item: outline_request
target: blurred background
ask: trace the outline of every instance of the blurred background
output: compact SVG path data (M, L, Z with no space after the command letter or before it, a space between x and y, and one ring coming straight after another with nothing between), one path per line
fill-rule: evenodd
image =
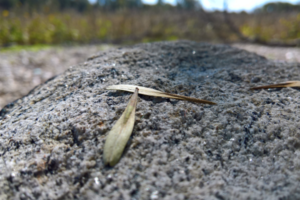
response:
M248 39L252 41L263 43L268 42L283 42L291 45L296 43L300 36L300 4L293 0L281 2L272 2L264 0L241 1L237 0L155 0L33 0L0 0L0 45L4 47L15 45L60 44L89 44L102 43L125 44L163 40L169 40L188 39L198 41L225 42L234 42Z
M128 45L141 42L166 41L185 39L205 42L230 44L242 49L246 49L276 60L295 62L300 62L300 55L298 47L300 43L300 2L296 0L288 0L277 2L266 0L254 0L248 1L232 0L122 0L0 0L0 109L8 103L28 93L33 87L62 72L70 66L82 62L97 51L121 45Z

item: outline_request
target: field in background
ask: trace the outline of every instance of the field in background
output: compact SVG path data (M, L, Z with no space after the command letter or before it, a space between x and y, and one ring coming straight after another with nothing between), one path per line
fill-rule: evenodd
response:
M96 43L118 43L127 44L141 42L146 42L164 40L169 40L186 39L198 41L221 42L233 42L238 41L237 37L224 21L223 13L219 12L209 13L200 10L196 11L186 10L153 10L123 10L108 12L96 10L85 13L80 13L73 11L48 13L19 13L11 11L1 11L0 22L0 46L21 45L51 44ZM229 14L229 17L235 26L246 36L253 39L259 38L265 41L292 41L300 38L300 14L296 12L288 13L262 13L258 14L236 13Z

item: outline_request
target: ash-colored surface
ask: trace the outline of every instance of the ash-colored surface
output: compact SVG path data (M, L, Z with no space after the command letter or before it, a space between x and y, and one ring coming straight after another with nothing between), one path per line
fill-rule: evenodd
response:
M44 82L50 78L63 72L73 65L76 65L81 62L85 61L88 57L101 50L109 48L111 46L104 45L98 46L91 46L69 47L54 48L41 50L37 52L30 51L12 52L0 52L0 110L7 104L25 95L36 86Z
M300 171L299 90L288 88L273 90L249 91L248 87L259 85L299 79L300 64L277 63L269 61L255 54L227 46L181 41L137 45L137 46L112 50L98 55L39 86L26 96L7 106L1 111L0 132L1 157L0 162L0 199L97 199L185 199L300 199ZM131 95L126 92L105 91L105 87L120 83L139 85L169 92L210 100L219 104L215 106L203 105L168 99L140 96L137 108L137 118L133 134L126 151L119 163L113 169L103 166L102 156L105 136L122 113Z

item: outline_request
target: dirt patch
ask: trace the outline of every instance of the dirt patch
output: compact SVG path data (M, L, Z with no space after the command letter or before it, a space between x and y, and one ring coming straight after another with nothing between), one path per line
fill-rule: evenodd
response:
M108 45L101 45L97 46L90 46L68 47L53 48L35 52L29 51L12 52L0 53L0 110L5 105L25 95L36 86L44 82L50 78L64 72L69 67L85 61L88 57L98 52L98 51L110 48Z
M250 52L253 52L257 54L265 57L271 60L279 61L284 62L300 62L300 48L296 48L278 47L272 47L259 45L249 44L234 44L233 47L235 47L246 50Z

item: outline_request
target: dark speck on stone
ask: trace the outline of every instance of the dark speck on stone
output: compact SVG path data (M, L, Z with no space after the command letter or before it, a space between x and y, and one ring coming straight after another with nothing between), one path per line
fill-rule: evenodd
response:
M252 84L253 83L257 83L261 81L261 78L259 77L255 77L251 79Z
M262 77L269 83L285 82L287 74L290 80L299 80L300 64L271 61L252 53L225 45L216 45L186 41L143 44L100 52L91 59L68 70L34 89L27 95L4 107L0 112L0 199L149 199L153 198L170 199L300 199L299 181L300 177L300 135L299 116L300 94L298 90L292 89L252 91L248 89L261 81L258 77ZM214 106L160 98L141 96L138 103L135 125L132 136L119 163L112 168L103 165L103 148L107 134L126 107L131 94L127 92L105 91L106 86L121 84L137 85L213 101L219 104Z

